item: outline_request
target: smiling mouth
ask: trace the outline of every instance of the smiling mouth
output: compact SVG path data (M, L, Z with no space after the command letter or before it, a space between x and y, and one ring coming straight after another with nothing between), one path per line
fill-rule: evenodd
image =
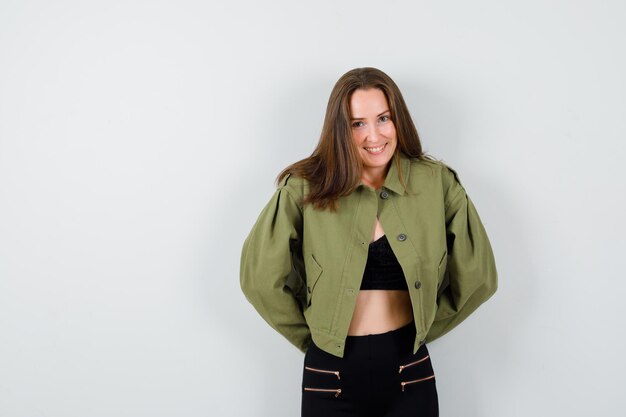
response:
M385 144L378 147L366 147L362 148L364 149L370 154L376 155L382 153L387 144L386 142Z

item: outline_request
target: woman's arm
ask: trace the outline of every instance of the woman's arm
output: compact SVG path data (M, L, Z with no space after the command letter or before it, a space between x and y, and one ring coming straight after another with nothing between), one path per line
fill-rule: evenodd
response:
M445 206L446 234L448 255L447 264L448 285L440 291L438 298L438 307L434 321L427 336L426 341L431 341L445 334L462 322L483 303L494 294L497 288L497 274L494 256L487 234L475 207L459 180L456 172L447 166L442 171L443 179Z
M295 249L294 243L301 241L302 225L302 210L286 183L288 178L283 181L259 216L243 246L240 269L240 282L241 288L247 299L267 323L301 351L305 352L311 340L310 330L305 320L298 296L304 285L302 278L294 268L292 262L292 256L301 256Z

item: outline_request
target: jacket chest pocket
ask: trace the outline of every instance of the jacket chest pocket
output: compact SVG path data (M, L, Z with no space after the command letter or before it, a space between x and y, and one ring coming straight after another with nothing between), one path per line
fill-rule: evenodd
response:
M319 279L322 274L323 270L322 268L312 255L310 255L307 260L306 265L306 281L307 285L306 292L306 300L307 306L310 306L313 293L314 293L315 287Z
M445 250L441 259L438 265L438 280L437 289L438 287L437 296L438 296L446 289L449 284L449 279L447 267L447 261L448 255L447 250Z
M306 306L307 300L306 296L305 273L305 266L302 257L302 243L300 240L292 239L290 241L291 263L291 270L287 278L285 285L290 288L290 289L303 310Z

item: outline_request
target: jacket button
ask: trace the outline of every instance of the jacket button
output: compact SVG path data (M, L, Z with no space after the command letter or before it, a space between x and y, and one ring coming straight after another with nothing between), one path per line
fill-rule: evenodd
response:
M420 289L421 287L421 281L419 280L417 280L414 285L416 289Z
M389 197L389 193L387 191L383 191L380 193L380 197L383 199L387 199Z
M400 241L405 241L407 238L406 234L402 233L398 235L397 238Z

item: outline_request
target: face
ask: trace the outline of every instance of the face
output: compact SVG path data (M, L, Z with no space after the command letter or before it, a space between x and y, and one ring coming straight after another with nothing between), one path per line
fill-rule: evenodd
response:
M371 182L381 180L385 176L386 168L394 153L397 145L396 130L392 120L387 99L382 90L375 88L365 89L359 89L355 90L350 100L350 121L353 140L357 147L363 163L363 177Z

